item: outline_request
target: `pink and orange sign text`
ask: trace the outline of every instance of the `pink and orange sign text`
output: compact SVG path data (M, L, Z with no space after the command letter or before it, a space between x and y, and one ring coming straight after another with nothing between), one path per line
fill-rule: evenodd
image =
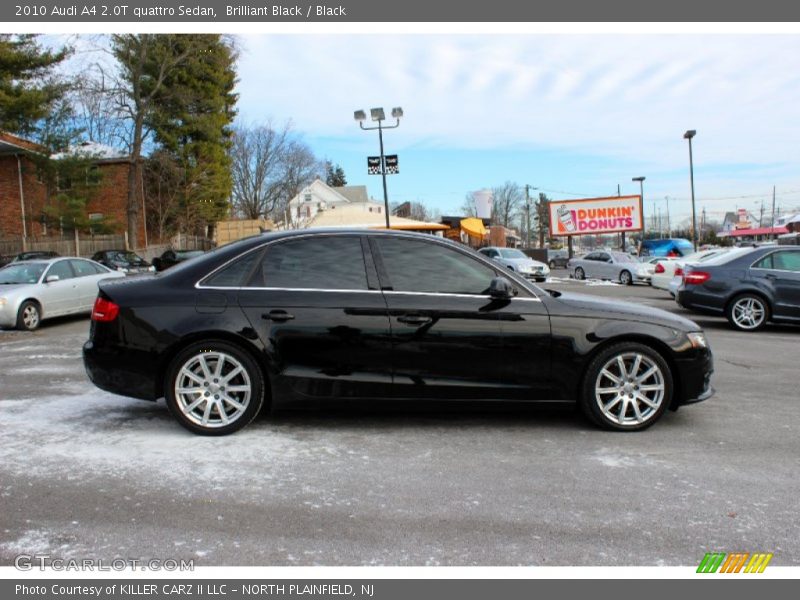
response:
M558 236L580 235L637 231L643 229L642 204L641 197L637 195L562 201L550 201L549 206L551 229L551 235Z

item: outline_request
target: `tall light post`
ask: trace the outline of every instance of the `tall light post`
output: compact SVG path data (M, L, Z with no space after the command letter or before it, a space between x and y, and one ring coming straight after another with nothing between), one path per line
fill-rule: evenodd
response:
M669 195L665 196L666 206L666 220L667 234L667 238L671 238L671 227L669 207Z
M642 214L641 216L643 228L642 235L642 240L646 239L645 238L645 231L646 225L644 215L644 202L643 183L646 178L647 177L641 176L637 177L633 177L632 180L634 182L639 182L640 186L640 193L642 210Z
M359 122L361 130L379 130L380 158L380 165L382 178L385 209L385 216L386 228L390 229L389 216L389 208L386 175L386 168L382 133L383 129L390 129L399 127L400 118L404 115L401 107L396 107L392 109L392 116L396 121L394 125L382 125L385 118L385 113L383 107L370 109L371 120L378 123L377 127L365 127L363 123L366 119L366 113L362 110L358 110L354 112L354 119Z
M688 140L689 146L690 176L692 211L692 238L694 249L697 252L697 237L696 216L695 193L694 186L693 167L692 139L696 134L696 130L688 130L684 133L683 137Z

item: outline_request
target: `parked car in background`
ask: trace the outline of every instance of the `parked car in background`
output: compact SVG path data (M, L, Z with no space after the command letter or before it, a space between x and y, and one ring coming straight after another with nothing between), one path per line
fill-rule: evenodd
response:
M665 239L652 239L644 240L639 244L639 257L652 256L673 256L680 257L685 256L694 252L694 247L691 241L683 238L669 238Z
M724 253L728 251L728 248L714 248L693 253L683 257L664 262L656 266L651 281L652 286L658 289L670 290L670 286L673 281L680 278L683 266L690 263L698 263Z
M153 278L101 283L88 341L83 346L84 365L94 385L115 393L147 400L162 398L180 425L197 434L224 435L245 427L268 401L272 408L324 403L339 398L397 402L403 399L427 401L541 401L577 405L600 427L623 431L641 430L653 424L668 410L711 397L713 361L704 333L691 321L663 310L576 294L546 292L503 265L461 245L437 237L406 232L355 229L336 231L282 231L233 242Z
M621 252L607 251L595 251L587 254L582 257L570 259L568 263L568 268L572 277L579 280L590 278L616 281L625 285L631 285L635 282L648 282L651 274L650 265L639 261L627 254Z
M179 263L192 258L203 255L205 251L199 250L177 250L169 249L162 253L160 257L153 257L152 264L156 271L163 271Z
M686 265L683 270L682 282L677 291L676 300L683 307L700 312L725 315L734 328L744 331L756 331L770 321L800 324L800 247L767 247L735 249L701 263Z
M34 331L43 319L59 316L91 311L98 293L98 282L104 279L124 277L123 273L110 270L106 267L91 260L74 257L55 258L57 259L23 261L0 268L0 326Z
M548 265L551 270L558 268L566 268L569 260L569 255L567 250L548 250L547 256L548 260Z
M59 257L59 254L53 251L26 251L13 256L4 257L0 262L0 267L11 263L31 260L44 259Z
M92 256L92 260L100 263L111 269L119 271L128 274L155 272L156 268L132 251L124 250L104 250L96 253Z
M520 250L512 248L490 247L480 248L479 252L504 266L508 269L518 273L527 278L542 282L546 280L550 273L550 268L545 264L534 260L529 257Z

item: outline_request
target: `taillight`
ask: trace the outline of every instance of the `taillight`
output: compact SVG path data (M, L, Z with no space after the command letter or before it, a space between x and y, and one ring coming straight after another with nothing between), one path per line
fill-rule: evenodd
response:
M686 284L694 285L698 285L707 281L712 277L709 273L701 271L691 271L683 274L683 279Z
M674 274L676 276L682 276L683 274L683 269L680 267L676 267Z
M103 322L111 322L118 316L119 310L119 306L109 300L99 297L98 297L95 302L91 315L91 319L94 321Z
M664 273L665 271L665 269L662 263L660 262L656 264L655 269L655 273Z

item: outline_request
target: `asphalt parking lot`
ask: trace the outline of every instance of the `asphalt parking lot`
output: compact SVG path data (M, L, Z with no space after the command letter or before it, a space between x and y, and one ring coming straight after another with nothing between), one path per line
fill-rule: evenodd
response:
M9 565L19 553L43 553L62 558L193 558L196 565L696 565L707 551L774 552L772 564L793 565L800 559L797 506L800 489L800 400L797 352L800 328L770 326L755 335L732 331L722 318L693 316L705 329L715 356L717 395L707 402L667 414L656 426L642 433L608 433L593 428L575 412L518 407L405 407L382 411L343 408L259 418L241 433L218 439L193 436L175 424L164 406L116 396L94 389L84 374L80 354L89 326L86 318L48 321L35 333L0 331L0 564ZM691 316L664 293L645 286L626 287L560 280L544 286L629 300Z

